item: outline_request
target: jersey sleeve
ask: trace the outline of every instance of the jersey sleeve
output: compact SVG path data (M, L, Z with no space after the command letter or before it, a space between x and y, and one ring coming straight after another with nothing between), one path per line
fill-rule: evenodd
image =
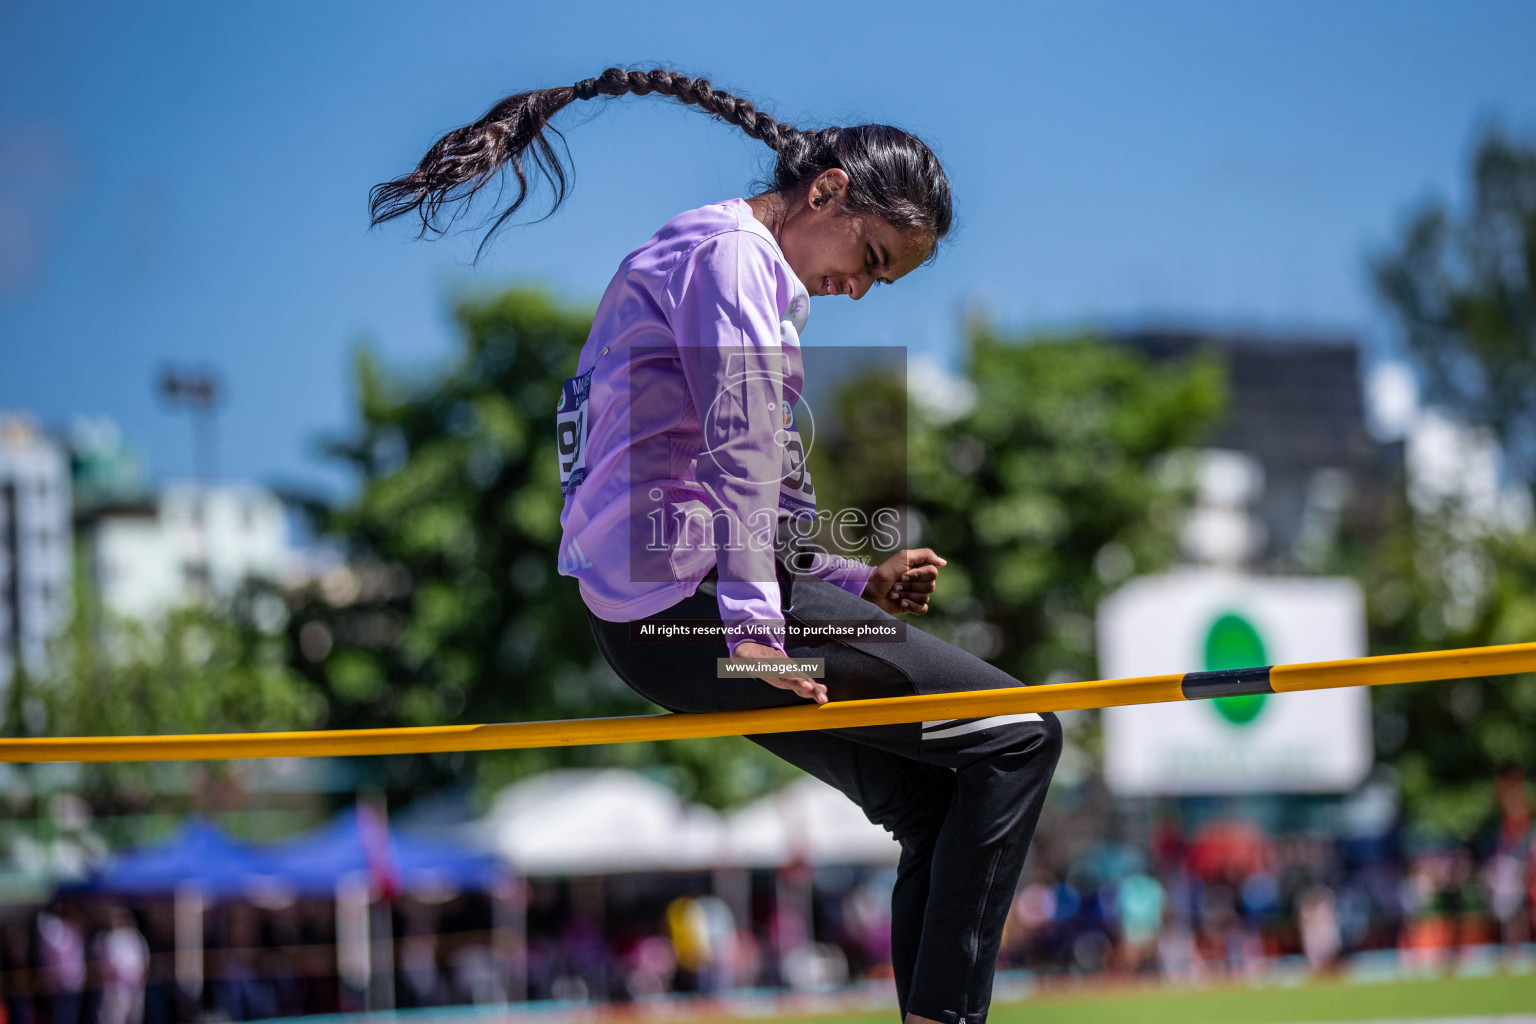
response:
M699 418L703 439L696 465L696 479L707 495L718 571L717 599L729 651L748 639L783 651L784 620L774 554L783 453L776 437L782 427L783 370L778 299L782 272L766 242L745 231L726 231L701 243L674 269L665 286L671 322L688 391Z
M853 558L826 552L818 552L809 561L808 570L812 575L846 590L856 596L862 596L865 588L876 567Z
M779 531L779 546L786 554L789 565L798 573L804 573L830 583L861 597L866 586L876 567L851 557L825 551L809 538L798 533L789 519L781 520Z

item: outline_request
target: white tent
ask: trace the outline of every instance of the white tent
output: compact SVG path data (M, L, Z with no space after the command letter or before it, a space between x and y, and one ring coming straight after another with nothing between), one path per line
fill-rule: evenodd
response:
M899 858L900 846L884 828L870 822L860 808L839 791L813 777L806 776L728 815L725 822L726 857L732 864L757 867L779 866L799 856L814 865L894 864Z
M712 869L726 864L723 830L719 816L708 808L688 804L669 788L625 769L551 771L508 786L497 795L487 815L469 827L468 834L477 844L493 850L525 876L574 876L642 871Z

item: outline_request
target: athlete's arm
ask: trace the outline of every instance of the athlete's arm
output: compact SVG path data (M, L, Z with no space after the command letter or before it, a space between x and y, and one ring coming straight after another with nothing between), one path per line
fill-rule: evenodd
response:
M805 570L816 577L833 584L857 596L864 596L870 580L878 567L847 556L816 550L805 562Z
M664 291L682 368L701 424L703 439L696 465L696 477L709 499L718 570L717 597L730 651L749 640L783 653L783 616L773 548L783 456L774 436L782 429L780 406L783 390L778 299L781 272L767 242L746 231L726 231L698 245L669 277Z

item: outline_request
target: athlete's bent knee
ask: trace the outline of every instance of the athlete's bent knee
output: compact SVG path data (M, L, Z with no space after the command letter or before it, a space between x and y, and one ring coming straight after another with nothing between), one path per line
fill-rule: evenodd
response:
M1041 718L1045 728L1039 749L1040 753L1049 757L1053 766L1059 758L1064 744L1064 736L1062 727L1056 714L1051 712L1042 712Z

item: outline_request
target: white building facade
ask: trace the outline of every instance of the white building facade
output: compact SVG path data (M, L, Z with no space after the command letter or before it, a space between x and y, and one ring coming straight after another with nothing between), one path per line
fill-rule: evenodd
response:
M278 581L290 569L289 529L282 501L269 491L252 485L179 483L166 486L158 496L141 502L101 508L82 526L93 574L105 609L113 615L136 620L151 619L179 606L229 598L251 577Z
M72 555L71 497L68 455L63 445L43 433L29 418L0 412L0 703L4 707L19 666L34 677L43 671L50 641L62 630L69 616Z

